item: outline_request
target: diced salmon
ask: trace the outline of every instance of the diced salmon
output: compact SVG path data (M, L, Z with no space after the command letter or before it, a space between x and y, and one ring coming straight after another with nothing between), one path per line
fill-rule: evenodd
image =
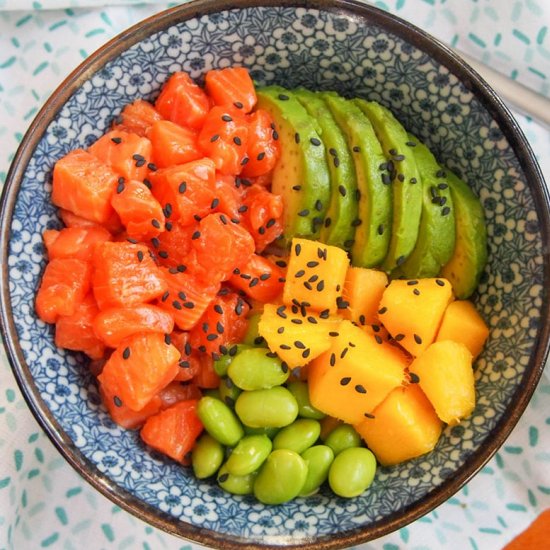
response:
M221 69L216 69L208 71L205 78L205 85L207 93L212 99L216 105L226 106L230 105L240 109L245 113L251 112L257 101L254 84L247 69L243 67L228 67Z
M155 415L148 418L141 430L140 434L144 442L151 447L167 455L178 462L182 462L186 459L186 455L190 452L196 440L203 430L203 426L196 412L198 400L194 399L186 401L179 402Z
M197 144L197 131L166 120L161 120L154 123L150 130L149 135L152 145L152 151L153 161L157 167L162 168L169 166L182 164L202 158L204 156Z
M158 392L169 384L177 374L180 355L178 351L163 334L155 333L140 333L125 339L111 355L98 378L106 393L118 398L125 405L134 411L139 411L148 404Z
M149 170L148 165L152 159L152 146L150 140L139 135L118 130L112 130L101 137L88 148L89 152L103 162L111 167L113 171L126 180L137 180L142 181L147 175Z
M105 350L105 346L103 342L96 337L93 331L92 326L95 317L99 310L92 294L90 292L77 306L73 314L66 316L59 316L56 323L55 338L55 344L59 347L70 350L83 352L92 359L100 359L104 356Z
M76 149L57 161L54 167L53 174L52 201L56 206L68 210L81 217L103 224L109 220L113 213L110 198L116 187L119 176L110 167L88 152L81 149Z
M165 334L169 334L173 331L174 325L174 321L172 316L161 308L151 304L138 304L131 307L114 307L98 312L93 321L93 330L95 335L106 345L114 348L120 345L121 341L130 336L139 333L151 333L155 332Z
M125 106L119 116L112 129L133 133L143 137L147 137L148 129L158 120L162 120L162 116L154 107L151 103L142 99L137 100Z
M72 258L59 258L50 261L46 267L36 297L35 307L39 318L48 323L55 323L60 315L68 316L74 314L78 306L83 300L90 288L91 274L91 267L89 262Z
M104 310L111 307L129 307L136 304L149 302L162 295L167 289L167 284L159 268L155 263L150 254L146 245L127 242L106 242L97 246L94 256L92 284L94 295L100 309Z
M111 196L111 203L114 209L117 213L126 229L127 236L142 240L149 239L160 234L164 229L165 216L161 205L146 185L136 180L130 180L118 184L116 192Z
M93 225L89 227L78 227L64 228L60 231L56 230L46 230L43 235L44 242L47 250L48 256L50 260L57 258L73 258L90 261L92 258L96 245L111 240L111 234L104 227L97 225Z

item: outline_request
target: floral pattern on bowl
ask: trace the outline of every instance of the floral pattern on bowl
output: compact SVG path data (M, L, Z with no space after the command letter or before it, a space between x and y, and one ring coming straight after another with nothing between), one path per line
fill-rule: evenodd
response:
M488 459L517 421L540 375L544 345L538 342L548 331L547 294L548 276L544 268L543 243L547 236L540 175L521 133L491 94L459 62L423 34L373 8L344 3L337 9L250 6L196 16L192 7L175 9L173 18L164 17L163 29L150 35L139 29L116 42L117 53L92 73L80 74L76 90L38 133L25 138L37 144L34 149L18 153L29 157L18 188L11 189L5 204L14 209L2 232L8 243L4 293L11 309L11 359L31 407L63 454L93 484L123 506L160 527L206 544L238 545L241 541L278 545L305 545L316 539L328 547L362 542L412 520L452 494ZM250 497L234 497L219 489L214 481L197 481L187 469L145 448L136 432L126 431L114 424L101 404L97 387L83 356L55 348L52 327L37 320L32 301L46 260L41 235L44 229L61 226L54 207L49 201L54 162L73 148L88 146L106 130L123 105L137 98L153 99L171 72L184 69L200 81L208 68L246 65L259 85L274 82L290 87L303 86L313 89L334 89L347 96L360 96L379 101L392 109L407 128L431 147L441 163L461 174L479 195L486 213L490 243L489 262L475 301L491 328L491 337L476 366L477 405L471 417L445 432L433 453L390 469L380 468L372 487L360 497L349 500L337 498L327 491L277 507L265 507ZM103 51L101 61L112 55Z

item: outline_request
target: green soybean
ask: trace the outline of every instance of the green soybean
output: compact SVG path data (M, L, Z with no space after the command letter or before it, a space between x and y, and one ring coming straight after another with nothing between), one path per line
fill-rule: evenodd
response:
M247 331L243 339L243 343L247 345L252 346L265 345L265 341L263 337L259 333L258 327L261 316L261 313L255 313L248 318L248 326Z
M194 473L197 478L202 479L209 477L215 474L223 462L224 458L224 446L206 432L200 438L195 445L192 451L192 466Z
M342 424L333 429L325 440L325 444L332 448L336 456L345 449L353 447L359 447L361 444L361 437L351 425L347 424Z
M269 388L283 384L287 379L289 375L289 369L278 357L273 354L266 348L248 348L238 353L230 364L227 372L229 376L238 387L244 390L256 390Z
M218 473L217 480L218 484L227 492L238 495L246 495L252 493L256 477L258 472L253 472L249 474L241 476L230 474L224 464L220 469Z
M246 435L266 435L272 441L275 436L279 432L280 428L276 427L252 427L245 425L243 425L244 430Z
M226 469L230 474L240 476L247 475L258 469L269 455L272 449L272 441L265 435L252 435L248 436L244 436L238 443L231 453L225 464Z
M296 420L291 424L283 428L278 432L273 441L273 449L287 449L292 450L300 454L313 445L319 437L321 429L319 421L301 418Z
M373 454L370 450L363 447L350 447L340 452L334 459L330 468L328 478L330 486L334 493L345 498L351 498L359 495L365 491L373 481L376 470L376 460Z
M242 344L238 344L230 347L227 352L219 356L220 357L213 362L213 367L218 376L223 377L227 375L227 371L231 363L238 352L249 347L249 346Z
M224 445L232 447L243 437L244 433L243 427L234 412L224 403L220 400L209 396L203 396L199 401L197 408L197 413L207 432L215 439Z
M249 391L243 391L239 396L235 404L235 410L239 418L245 425L253 428L266 427L283 427L289 425L295 420L298 414L298 406L296 400L286 388L281 386L277 386L268 389Z
M314 407L311 403L309 397L309 392L307 383L299 380L295 380L287 384L287 388L293 395L298 403L299 411L299 416L305 418L317 419L318 420L324 418L325 414Z
M321 485L325 482L328 476L329 470L334 459L334 453L331 448L325 445L315 445L305 450L301 455L306 462L308 469L306 480L299 494L301 496L307 496L312 494L318 490Z
M307 465L305 461L299 454L287 449L279 449L272 451L260 469L254 483L253 493L259 501L265 504L280 504L288 501L296 497L300 492L306 480L307 474Z
M230 377L225 377L220 380L219 388L218 388L220 399L227 405L232 409L238 396L242 390L235 385Z

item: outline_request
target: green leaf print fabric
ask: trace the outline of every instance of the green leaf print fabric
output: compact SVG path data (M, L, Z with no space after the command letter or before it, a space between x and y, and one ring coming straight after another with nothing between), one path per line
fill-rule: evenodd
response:
M199 547L149 526L116 506L89 486L64 460L41 430L24 401L1 348L0 358L0 550L79 549L91 545L98 549L190 549ZM34 116L62 79L85 58L117 33L145 18L174 4L151 2L92 0L0 0L0 186L4 183L9 166L17 147ZM546 371L523 417L501 449L480 473L447 502L414 523L381 539L365 544L360 548L376 550L424 550L447 549L498 550L525 528L544 509L550 507L550 379ZM550 3L544 0L463 0L386 0L372 3L410 21L440 39L543 95L550 97ZM550 181L550 131L533 119L517 114L517 120L535 151L546 179Z

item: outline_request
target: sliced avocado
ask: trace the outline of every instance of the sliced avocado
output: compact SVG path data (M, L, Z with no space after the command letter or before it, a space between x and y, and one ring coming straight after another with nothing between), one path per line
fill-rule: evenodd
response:
M328 153L328 166L331 182L331 196L323 226L320 231L320 240L327 244L349 250L353 242L357 217L357 202L355 198L357 187L353 158L343 133L321 96L308 90L301 89L293 91L295 95L319 126L322 140Z
M455 246L455 219L450 188L446 178L446 171L442 169L429 149L410 133L409 140L410 146L416 144L413 148L413 152L420 174L422 189L422 210L419 231L417 241L413 251L401 266L397 267L392 273L392 277L403 276L408 279L434 277L439 274L441 267L449 261L453 254Z
M451 282L455 294L458 299L465 299L472 295L479 283L481 275L487 262L487 233L483 208L480 201L469 186L455 174L449 170L445 169L452 196L455 215L456 241L453 255L449 261L441 270L440 275Z
M390 272L402 264L412 252L416 244L419 229L422 206L422 188L420 180L420 176L408 137L407 132L390 110L375 102L371 102L361 99L356 99L355 103L367 116L372 124L386 156L390 171L393 195L393 214L391 238L388 253L382 265L385 271Z
M284 204L284 223L283 238L288 245L293 237L318 238L330 199L330 180L325 147L317 130L315 121L291 92L279 86L270 86L257 90L258 108L265 109L273 118L279 137L281 152L280 157L273 170L272 183L272 193L282 196Z
M322 96L334 117L346 136L348 146L352 151L357 181L358 216L359 224L355 228L354 242L351 250L352 264L359 267L370 267L379 266L386 256L390 239L392 208L390 178L384 153L371 123L354 102L332 93L323 93Z

